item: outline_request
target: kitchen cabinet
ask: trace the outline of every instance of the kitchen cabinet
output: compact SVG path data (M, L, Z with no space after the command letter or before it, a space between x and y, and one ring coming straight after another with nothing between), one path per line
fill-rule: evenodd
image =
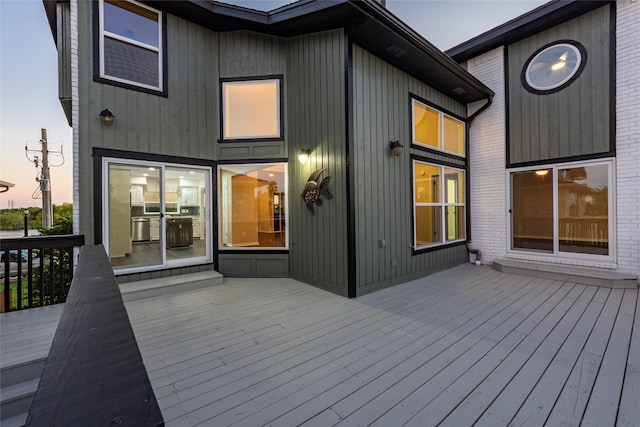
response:
M181 190L181 206L191 206L198 205L198 187L183 187Z
M193 237L196 238L200 238L201 234L200 231L201 223L200 218L194 217L192 221L193 227Z
M142 206L144 203L144 190L142 186L135 185L132 185L130 190L131 194L131 204L134 206Z
M130 182L130 174L129 170L113 168L109 170L109 256L112 258L123 257L130 253L132 249L132 241L130 220L131 216L131 204L130 197L126 190L131 187Z

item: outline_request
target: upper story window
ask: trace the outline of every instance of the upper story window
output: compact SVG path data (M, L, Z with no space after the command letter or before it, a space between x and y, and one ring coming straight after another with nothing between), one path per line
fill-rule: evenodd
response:
M466 130L464 122L429 106L415 99L412 99L412 139L414 144L421 145L464 157L465 155L465 138Z
M225 80L221 81L222 131L222 140L265 140L282 139L282 108L281 95L282 77L272 77L268 78L247 80Z
M163 60L163 16L159 11L133 1L99 0L99 78L129 86L133 86L153 91L164 91Z
M573 41L561 41L544 46L532 54L523 67L522 76L522 84L528 91L538 94L544 94L556 92L571 84L580 74L583 69L586 62L586 50L580 43Z

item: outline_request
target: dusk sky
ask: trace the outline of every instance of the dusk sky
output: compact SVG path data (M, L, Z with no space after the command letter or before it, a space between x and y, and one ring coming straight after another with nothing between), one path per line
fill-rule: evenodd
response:
M72 130L68 125L58 99L57 78L57 54L41 0L0 0L0 179L16 184L9 192L0 194L0 208L41 206L41 200L31 198L38 185L35 179L39 172L25 156L25 144L31 149L41 149L39 142L42 127L47 129L50 151L63 151L64 159L59 155L50 154L50 164L62 166L51 168L52 198L54 205L72 201ZM473 0L460 1L410 0L387 0L387 8L438 48L445 50L546 3L545 1L495 1ZM289 3L289 1L255 0L233 0L227 2L262 10L270 10Z

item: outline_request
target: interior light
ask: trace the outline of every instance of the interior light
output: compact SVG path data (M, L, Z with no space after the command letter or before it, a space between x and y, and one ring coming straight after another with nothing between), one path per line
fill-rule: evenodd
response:
M549 170L545 170L547 169L543 170L537 170L536 169L535 174L539 176L544 176L548 174Z
M551 66L551 68L553 71L557 71L562 69L566 66L566 62L562 61L558 61Z

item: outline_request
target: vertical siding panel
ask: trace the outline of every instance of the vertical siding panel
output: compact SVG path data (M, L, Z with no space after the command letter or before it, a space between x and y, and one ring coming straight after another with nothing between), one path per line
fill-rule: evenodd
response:
M509 110L510 114L509 135L510 163L515 163L546 160L600 153L608 153L610 120L609 101L609 18L610 9L608 5L509 46ZM583 73L570 85L557 92L543 95L533 94L525 90L520 81L521 70L529 56L542 46L563 39L575 40L583 44L587 51L587 61Z

